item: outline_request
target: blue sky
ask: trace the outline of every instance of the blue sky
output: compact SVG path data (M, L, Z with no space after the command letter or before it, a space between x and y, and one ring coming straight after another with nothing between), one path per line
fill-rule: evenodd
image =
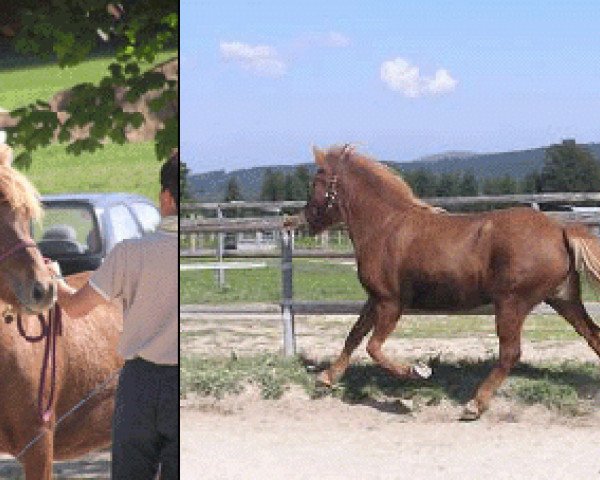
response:
M559 142L564 138L576 138L578 142L600 142L600 3L596 1L396 1L272 1L182 0L181 7L181 156L193 172L306 162L311 161L310 145L325 146L337 143L360 142L363 150L382 160L402 161L450 150L489 152L531 148Z

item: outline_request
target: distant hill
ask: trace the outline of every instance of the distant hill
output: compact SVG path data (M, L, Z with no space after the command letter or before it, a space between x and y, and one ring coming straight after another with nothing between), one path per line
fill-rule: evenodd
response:
M503 176L507 174L516 179L521 179L529 173L542 169L546 146L535 149L487 154L481 154L470 152L448 152L420 158L414 161L406 162L383 161L388 165L401 171L407 172L419 169L425 169L438 174L442 173L472 171L479 180L487 178ZM265 171L269 168L291 174L298 165L287 166L257 167L226 172L222 170L190 175L188 179L189 189L193 196L201 201L222 201L228 181L232 177L236 178L241 190L242 197L247 200L255 200L259 197ZM597 158L600 159L600 143L582 144ZM314 164L305 164L312 174L315 170Z

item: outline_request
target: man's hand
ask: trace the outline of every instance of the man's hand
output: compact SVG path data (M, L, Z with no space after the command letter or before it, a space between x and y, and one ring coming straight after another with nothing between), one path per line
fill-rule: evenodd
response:
M49 259L44 259L48 269L50 273L53 278L63 278L59 263L55 261L53 261Z
M289 216L285 216L283 222L283 227L286 229L295 229L306 224L307 223L304 211L302 211L297 215Z
M62 275L61 269L59 263L46 258L46 264L49 271L52 277L55 281L58 291L61 292L74 293L75 289L69 286L64 279Z

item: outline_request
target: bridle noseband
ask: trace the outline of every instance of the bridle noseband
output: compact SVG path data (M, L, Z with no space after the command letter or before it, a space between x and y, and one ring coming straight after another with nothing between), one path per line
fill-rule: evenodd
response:
M32 241L22 240L9 249L5 252L0 255L0 262L1 262L8 258L18 251L22 249L33 247L33 248L37 248L37 244Z
M48 312L48 323L43 314L38 314L37 317L40 324L41 330L38 335L28 335L23 325L21 314L17 312L17 328L20 335L27 341L31 343L36 343L45 339L44 354L41 368L38 392L38 412L40 419L44 422L50 421L56 388L56 348L57 336L62 334L62 313L58 303L55 302ZM28 248L38 248L36 243L32 241L24 240L19 242L0 255L0 262L5 260L20 250ZM43 396L45 390L47 373L50 362L51 364L50 393L46 405L44 405ZM4 319L7 324L13 322L13 314L5 312Z

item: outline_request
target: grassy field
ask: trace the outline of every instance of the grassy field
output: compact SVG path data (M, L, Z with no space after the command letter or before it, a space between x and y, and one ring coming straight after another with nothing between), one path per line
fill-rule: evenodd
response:
M124 145L109 144L92 154L86 153L79 156L66 155L64 145L54 145L34 152L32 166L24 172L42 194L70 192L97 192L120 191L143 194L156 203L158 202L158 174L161 164L156 160L153 141ZM47 100L58 91L68 88L78 83L97 80L113 60L109 57L98 57L71 68L61 69L56 65L44 64L24 67L4 68L0 73L0 107L9 110L39 99ZM159 55L156 63L162 62L176 55L176 50Z
M0 66L0 108L10 110L27 104L38 99L47 101L57 92L73 86L79 83L97 81L107 70L108 65L114 61L112 57L98 57L69 68L61 69L58 65L42 63L24 68L18 65L13 68ZM176 55L176 50L158 55L156 63L162 62Z
M97 192L120 191L143 194L158 204L158 182L161 163L155 158L153 141L121 145L109 144L93 154L85 153L79 156L67 155L64 151L64 146L53 145L35 153L31 167L23 171L42 194L70 192Z
M412 411L438 404L443 400L462 405L468 401L478 385L491 369L492 361L431 362L434 375L427 381L399 381L375 365L363 363L352 364L336 386L332 390L320 388L316 383L314 372L327 368L326 364L316 365L301 357L285 358L267 354L241 358L236 357L217 359L188 355L182 356L181 369L181 398L185 397L192 393L217 398L242 392L248 384L257 385L264 399L279 399L292 384L303 388L312 399L325 395L332 395L347 402L376 401L385 400L410 401ZM563 362L531 365L526 363L518 365L512 372L505 386L500 390L499 395L528 405L541 404L564 415L584 415L594 410L594 397L600 393L600 374L596 364L585 362Z
M180 272L180 296L182 304L197 303L209 303L213 304L239 302L243 303L254 302L279 302L281 295L281 273L279 260L264 260L259 260L268 264L267 268L247 270L230 270L225 273L226 289L219 289L215 281L215 271L205 270ZM331 263L322 260L294 259L294 298L304 300L361 300L366 298L351 266Z

